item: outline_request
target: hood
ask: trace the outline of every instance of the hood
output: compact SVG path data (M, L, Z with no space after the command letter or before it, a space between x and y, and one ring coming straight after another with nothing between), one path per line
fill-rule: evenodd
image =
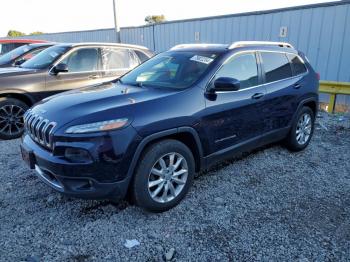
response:
M3 77L9 76L24 75L37 73L40 70L35 69L31 69L18 67L8 67L6 68L0 68L0 78Z
M74 122L74 124L78 124L109 120L120 118L133 118L133 108L138 105L144 102L156 99L176 93L176 90L150 88L144 87L138 87L109 82L98 85L86 87L52 96L44 100L31 109L32 111L46 119L56 122L59 128L69 123Z

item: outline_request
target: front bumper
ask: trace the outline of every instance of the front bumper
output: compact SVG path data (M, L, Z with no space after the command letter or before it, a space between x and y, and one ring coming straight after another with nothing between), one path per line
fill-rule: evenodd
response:
M112 183L101 183L92 178L87 177L75 178L71 178L57 175L46 169L41 168L37 165L35 165L35 171L39 179L52 188L57 191L67 195L81 198L90 199L111 199L115 200L122 199L125 197L129 183L128 179Z
M122 145L115 142L113 136L104 137L104 138L99 137L96 141L89 140L88 149L92 156L91 160L83 163L72 163L63 157L58 155L45 149L32 140L29 135L23 135L21 147L23 159L34 169L39 179L55 190L71 196L88 199L112 199L116 200L125 198L131 177L126 176L132 153L133 143L130 142L124 149L126 153L121 153ZM82 147L86 144L80 141L76 142L70 141L66 143L69 147L75 146ZM65 145L61 141L59 145ZM113 150L117 146L119 150ZM123 142L126 146L124 138Z

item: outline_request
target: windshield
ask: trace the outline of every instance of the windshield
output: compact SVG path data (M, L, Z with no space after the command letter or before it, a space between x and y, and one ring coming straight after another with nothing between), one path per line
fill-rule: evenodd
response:
M49 67L52 63L69 49L69 47L65 46L53 46L51 47L46 49L41 52L37 55L22 64L20 67L32 69L44 69Z
M0 64L5 64L10 62L27 52L31 50L31 47L28 45L23 45L25 46L21 46L7 53L0 57Z
M121 78L122 83L128 85L161 87L181 89L189 87L199 79L218 55L217 53L209 52L193 52L185 51L177 52L168 52L162 53L152 58L144 63Z

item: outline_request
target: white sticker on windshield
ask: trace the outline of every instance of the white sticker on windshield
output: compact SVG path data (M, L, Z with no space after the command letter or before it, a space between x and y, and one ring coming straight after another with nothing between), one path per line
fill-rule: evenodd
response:
M55 58L58 54L57 52L53 51L52 51L49 53L51 57Z
M190 60L206 64L210 64L214 59L202 56L196 55L194 56L190 59Z

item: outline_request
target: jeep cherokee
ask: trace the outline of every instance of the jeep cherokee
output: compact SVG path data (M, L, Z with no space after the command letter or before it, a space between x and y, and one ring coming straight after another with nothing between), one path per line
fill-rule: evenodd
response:
M191 185L195 173L207 168L218 161L282 139L289 149L296 151L304 149L309 143L313 133L315 116L318 108L318 78L305 56L286 43L264 42L237 42L230 45L179 45L150 59L119 79L111 82L86 87L47 98L29 110L25 116L25 133L22 139L21 149L23 158L36 173L41 180L57 191L77 197L99 199L121 199L128 195L137 205L152 211L165 211L177 205L184 197Z

